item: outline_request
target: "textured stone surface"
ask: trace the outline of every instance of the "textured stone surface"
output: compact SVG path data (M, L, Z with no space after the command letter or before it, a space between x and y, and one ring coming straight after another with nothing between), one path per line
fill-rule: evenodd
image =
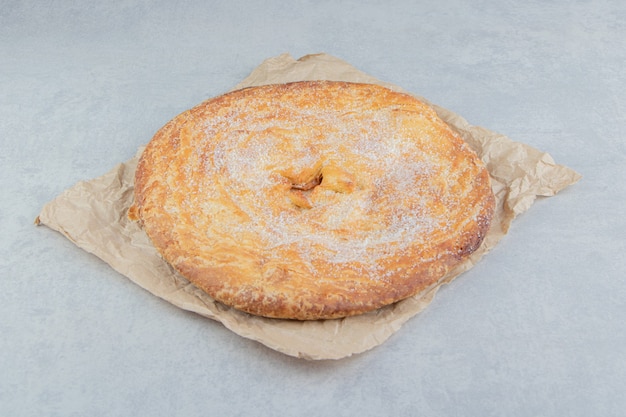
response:
M277 2L165 2L113 1L91 6L86 2L3 2L0 14L0 178L0 214L0 414L13 416L66 415L292 415L298 413L325 415L474 415L619 416L626 407L625 262L624 177L626 114L624 64L626 60L626 4L620 0L559 2L442 1L420 6L413 2L292 2L289 8ZM32 224L42 205L78 181L97 177L127 158L170 118L205 99L232 88L264 59L285 52L296 56L323 51L346 60L358 68L459 113L475 125L484 126L552 154L556 161L581 172L583 179L554 198L539 201L517 221L501 244L470 272L441 291L431 307L380 348L340 362L307 362L287 357L229 332L217 323L177 309L151 296L58 234Z

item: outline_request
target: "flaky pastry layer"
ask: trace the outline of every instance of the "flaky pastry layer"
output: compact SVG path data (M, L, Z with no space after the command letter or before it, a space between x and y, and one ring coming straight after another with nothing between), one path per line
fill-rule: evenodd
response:
M213 98L177 116L158 131L141 156L135 177L135 201L129 216L139 220L161 256L179 272L217 301L249 313L269 317L305 320L339 318L373 310L425 291L479 247L490 225L495 205L488 172L476 154L430 107L413 97L375 85L340 82L314 81L248 88Z

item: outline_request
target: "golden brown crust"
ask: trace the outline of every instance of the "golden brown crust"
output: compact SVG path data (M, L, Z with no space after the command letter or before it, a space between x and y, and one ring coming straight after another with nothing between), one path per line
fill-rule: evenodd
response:
M487 170L466 143L441 120L431 108L414 98L376 85L320 81L273 85L244 89L211 99L173 119L154 136L139 160L135 183L135 203L129 213L140 221L158 251L176 270L218 301L255 315L305 320L343 317L370 311L424 291L479 247L490 225L494 209L494 199Z

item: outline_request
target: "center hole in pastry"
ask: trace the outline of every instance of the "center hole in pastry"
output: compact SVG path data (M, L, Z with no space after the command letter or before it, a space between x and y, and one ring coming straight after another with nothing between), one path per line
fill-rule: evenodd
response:
M313 205L310 199L310 192L322 183L323 179L323 175L321 174L321 170L317 169L312 171L302 173L301 175L293 176L290 178L291 186L288 196L292 204L301 209L311 209Z
M323 179L323 176L320 172L319 174L315 176L311 179L303 183L292 183L292 185L291 189L294 190L308 191L311 190L322 183Z

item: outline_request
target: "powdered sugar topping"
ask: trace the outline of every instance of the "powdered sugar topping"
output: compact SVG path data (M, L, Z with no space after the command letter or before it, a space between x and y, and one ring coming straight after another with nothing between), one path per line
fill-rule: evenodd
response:
M449 225L441 202L437 203L438 190L433 188L432 178L442 174L443 167L432 161L432 150L428 149L430 131L415 132L405 130L403 120L407 117L424 117L396 106L372 109L363 98L353 101L348 109L337 106L312 110L285 99L269 103L253 98L245 109L237 108L238 102L222 104L219 114L211 118L204 128L204 136L194 144L195 158L202 159L203 181L198 187L204 198L202 206L207 218L212 212L229 210L235 220L222 224L210 223L206 234L218 237L227 235L236 241L253 240L260 241L267 257L279 257L287 250L296 250L302 259L308 259L313 270L316 257L337 264L353 263L362 265L364 272L372 276L380 276L380 260L392 253L397 253L438 233L444 233Z

